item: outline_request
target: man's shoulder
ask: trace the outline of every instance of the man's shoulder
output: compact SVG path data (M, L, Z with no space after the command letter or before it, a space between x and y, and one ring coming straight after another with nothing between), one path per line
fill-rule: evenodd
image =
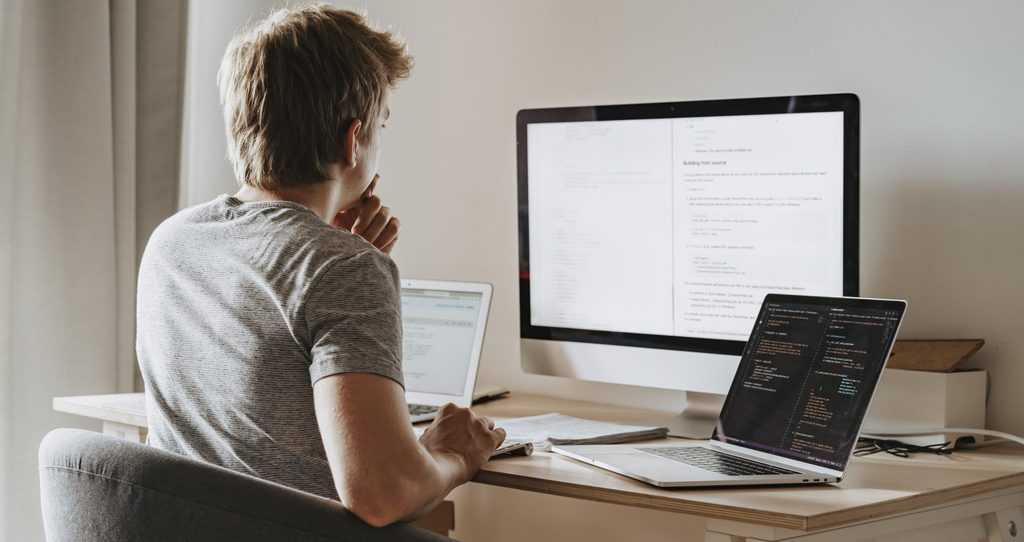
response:
M305 266L315 270L321 271L334 267L344 268L354 266L369 265L386 267L392 263L389 256L381 252L362 237L347 230L336 228L324 222L315 216L303 215L300 219L273 233L274 243L278 245L276 249L292 254L296 262L305 262Z
M314 284L329 284L339 279L351 281L363 280L378 283L397 283L398 276L397 267L391 258L362 237L347 230L333 227L311 212L286 208L274 209L268 218L271 222L265 233L265 241L258 255L253 256L265 267L281 270L303 290Z
M311 274L312 282L324 285L332 284L336 286L340 282L368 285L373 284L397 284L399 278L397 266L391 257L360 238L361 243L351 244L346 241L338 244L327 242L315 252L315 256L310 261L315 272ZM347 236L359 237L347 232L342 232Z
M204 224L221 222L223 218L224 200L227 196L223 195L208 201L182 208L159 223L151 234L150 242L165 240L173 240L177 237L194 233L195 226L200 226Z
M311 280L340 261L353 259L357 262L371 262L387 267L390 258L361 237L346 230L336 228L326 223L308 209L300 205L282 202L243 206L231 205L229 196L221 196L210 201L182 209L161 223L153 232L149 244L161 250L176 247L220 254L231 253L261 269L281 271Z

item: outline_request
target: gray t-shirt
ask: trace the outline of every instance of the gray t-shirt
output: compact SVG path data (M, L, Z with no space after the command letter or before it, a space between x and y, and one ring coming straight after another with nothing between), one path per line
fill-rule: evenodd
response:
M379 374L402 384L400 303L398 269L389 257L358 236L330 227L305 206L289 202L244 203L225 194L210 202L183 210L161 224L149 240L140 267L137 312L137 353L145 382L149 444L329 498L337 498L314 412L312 384L331 374L355 372Z

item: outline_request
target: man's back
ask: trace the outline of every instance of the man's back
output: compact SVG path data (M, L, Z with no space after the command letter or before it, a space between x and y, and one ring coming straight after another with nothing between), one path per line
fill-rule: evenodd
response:
M139 272L137 350L146 385L151 444L334 499L374 527L414 518L432 509L450 490L470 480L506 436L492 421L450 404L441 407L434 422L419 437L413 432L402 387L400 298L397 268L388 256L398 239L400 223L375 193L382 135L390 115L388 93L413 67L404 45L389 33L371 28L362 15L323 4L278 10L235 36L227 46L218 75L227 139L227 155L240 186L239 192L178 213L160 226L150 239Z
M160 226L148 244L139 273L138 356L146 384L150 444L327 497L337 498L314 411L312 383L325 376L348 372L374 373L401 382L401 332L397 269L391 260L360 237L331 227L304 206L289 202L244 203L225 195L179 213Z

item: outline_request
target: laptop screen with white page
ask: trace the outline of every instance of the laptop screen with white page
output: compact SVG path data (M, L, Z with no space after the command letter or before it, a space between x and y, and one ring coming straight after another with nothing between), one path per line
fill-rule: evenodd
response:
M438 404L449 401L458 404L468 404L471 399L487 315L490 292L489 285L459 283L449 284L404 280L401 294L403 334L403 371L408 399L425 404Z
M768 295L764 301L720 417L713 439L842 472L848 462L862 421L896 335L906 304L901 301Z

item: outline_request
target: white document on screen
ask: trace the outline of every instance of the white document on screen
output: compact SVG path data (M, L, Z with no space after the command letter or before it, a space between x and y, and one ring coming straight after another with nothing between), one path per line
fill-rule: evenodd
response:
M405 289L402 294L403 358L403 370L406 389L410 391L458 396L463 394L474 345L482 296L477 292L455 292Z
M529 225L531 321L532 325L746 341L766 292L841 296L843 269L843 112L823 112L571 123L545 123L529 125Z
M539 124L529 126L529 175L531 298L533 322L558 327L667 334L672 334L672 200L671 196L672 172L671 123L666 120Z

